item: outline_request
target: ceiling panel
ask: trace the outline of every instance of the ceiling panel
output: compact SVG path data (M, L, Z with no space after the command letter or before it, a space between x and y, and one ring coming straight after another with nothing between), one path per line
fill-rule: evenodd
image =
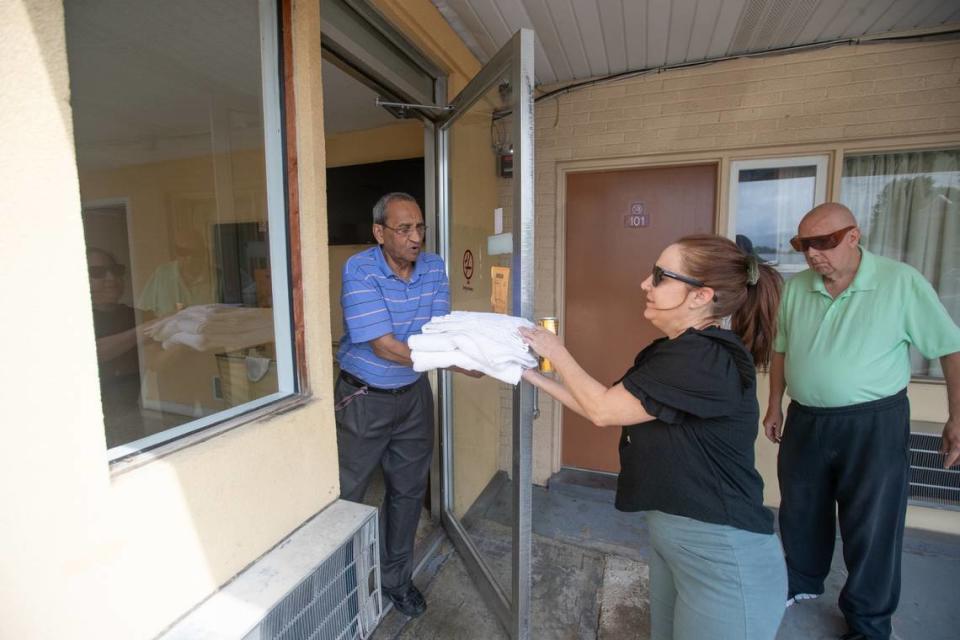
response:
M871 22L881 15L884 8L885 2L876 0L849 0L844 3L831 22L822 30L818 40L834 40L846 34L862 35L862 29L859 33L855 30L858 22L862 19Z
M483 50L482 63L520 27L533 28L538 37L535 66L539 84L574 81L629 71L637 71L746 53L757 53L787 47L931 28L960 30L960 10L956 0L431 0L445 16L456 15L457 20L448 20L453 28L465 36L465 42L477 41Z
M815 10L819 4L819 0L798 0L795 2L790 3L790 9L780 29L773 46L789 46L795 42Z
M598 0L571 0L572 7L580 38L583 43L586 56L591 75L602 75L611 73L606 50L605 35L601 23Z
M446 0L442 3L453 10L459 18L463 27L468 31L485 54L480 59L485 62L499 50L499 46L482 22L474 5L479 3L468 0ZM451 25L456 30L457 26Z
M778 0L767 3L766 10L761 23L757 28L749 49L766 49L778 46L781 40L781 34L784 26L792 12L796 8L796 4L790 0Z
M853 35L858 36L862 35L879 23L895 4L897 0L875 0L870 3L870 7L859 16L852 24L847 27L847 33Z
M573 77L573 72L551 14L547 6L547 0L524 0L523 3L530 18L539 41L550 61L550 67L547 75L543 75L540 69L536 68L537 77L539 82L544 84L561 81L561 79Z
M882 33L893 30L901 30L898 26L913 9L914 3L907 3L899 0L895 0L884 12L873 25L869 27L868 33Z
M947 3L942 3L930 14L929 19L926 23L929 26L936 26L945 23L955 12L957 8L957 4Z
M623 0L624 20L628 68L632 70L648 68L647 57L647 49L645 45L647 14L647 0Z
M904 19L898 25L898 29L907 29L926 25L926 21L930 15L936 8L941 3L940 0L921 0L918 2L910 3L915 5L913 9L905 15Z
M584 43L580 35L574 12L569 0L554 0L546 3L546 5L551 15L570 66L575 78L587 78L593 75L585 52ZM596 47L602 46L601 42L594 42L589 45Z
M499 49L503 43L507 42L512 34L517 29L511 29L507 23L497 4L494 0L474 0L473 5L480 20L496 45L495 51Z
M721 57L729 54L731 45L746 4L746 0L723 0L718 2L721 6L707 56L708 59Z
M532 20L523 4L514 0L496 0L498 8L504 20L510 25L515 25L536 30ZM547 55L541 40L538 36L535 40L535 68L541 71L541 82L548 83L554 81L557 76L553 69L552 63ZM516 29L509 33L515 33ZM552 81L547 78L555 78Z
M702 2L698 4L691 35L688 53L688 60L692 61L704 59L708 56L713 35L717 27L723 3L717 2Z
M603 42L606 53L610 73L622 73L628 69L623 0L599 0L598 4L600 19L603 35Z
M647 0L646 38L647 46L647 63L649 67L660 67L667 63L667 49L669 42L671 27L670 16L671 0Z
M697 9L698 0L674 0L669 2L671 14L670 19L670 28L667 55L668 62L688 60L691 37Z

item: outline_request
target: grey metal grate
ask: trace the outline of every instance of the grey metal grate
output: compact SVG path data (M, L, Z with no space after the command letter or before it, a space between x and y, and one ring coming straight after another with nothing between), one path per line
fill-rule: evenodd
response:
M353 537L323 562L318 569L302 581L269 612L258 626L246 636L244 640L364 640L372 633L382 614L377 518L372 516L360 528Z
M910 434L910 502L919 505L953 509L960 509L960 468L943 469L944 457L939 451L942 439L940 435L914 432Z

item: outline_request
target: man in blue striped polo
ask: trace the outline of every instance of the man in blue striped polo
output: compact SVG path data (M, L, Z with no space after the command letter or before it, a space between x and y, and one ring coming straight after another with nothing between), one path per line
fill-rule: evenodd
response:
M343 267L341 300L345 330L337 356L341 370L335 393L341 498L361 502L374 469L381 464L387 489L382 507L380 536L382 589L398 610L411 617L425 612L425 599L411 581L414 544L432 456L434 421L431 388L425 375L413 371L407 340L433 317L450 313L449 285L443 261L438 255L422 252L426 229L420 208L412 196L402 193L389 193L381 198L373 209L373 233L378 245L350 257Z

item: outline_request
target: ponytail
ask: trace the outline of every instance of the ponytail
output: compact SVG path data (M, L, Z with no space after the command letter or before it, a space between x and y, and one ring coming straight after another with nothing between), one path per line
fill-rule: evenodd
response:
M769 364L777 327L777 319L782 283L782 278L776 270L765 264L758 264L758 276L756 284L748 287L745 303L734 311L731 317L731 328L741 339L752 355L755 365L761 369L766 369Z
M758 368L764 369L768 366L776 333L777 317L783 280L779 273L770 266L760 263L752 252L746 251L727 238L710 234L685 236L677 241L687 273L713 289L716 295L711 316L717 320L730 316L732 330L740 337Z

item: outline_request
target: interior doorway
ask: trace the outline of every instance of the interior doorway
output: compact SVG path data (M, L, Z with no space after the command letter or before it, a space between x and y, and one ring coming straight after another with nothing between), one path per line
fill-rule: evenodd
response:
M661 335L643 316L645 298L640 285L649 274L661 250L686 234L712 232L715 227L717 164L704 164L568 174L566 183L565 282L564 334L567 348L588 372L606 385L615 383L631 364L637 352ZM618 443L620 429L599 429L572 411L562 410L562 466L614 473L619 472Z

